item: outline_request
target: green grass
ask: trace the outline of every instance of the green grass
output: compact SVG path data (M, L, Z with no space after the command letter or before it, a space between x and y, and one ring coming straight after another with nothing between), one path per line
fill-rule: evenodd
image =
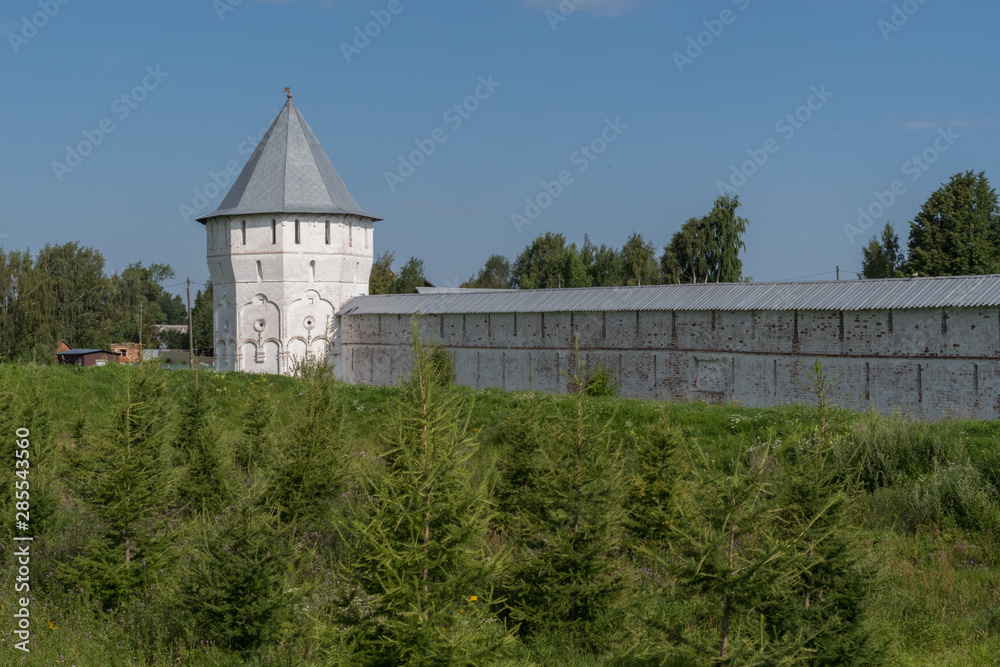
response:
M891 418L837 411L835 433L844 443L836 454L845 466L876 466L863 455L876 451L889 483L857 498L855 519L870 563L877 565L865 606L867 626L887 649L888 665L1000 665L1000 563L998 557L1000 466L1000 424L993 422L952 422L924 425ZM34 405L49 411L53 446L46 464L57 476L60 503L53 530L35 543L37 559L33 561L33 643L29 661L12 649L13 572L9 544L0 544L5 566L0 578L0 635L4 644L0 664L134 665L337 664L337 659L325 656L309 630L320 609L307 603L291 610L269 645L248 663L219 647L205 647L196 641L164 643L156 628L171 621L162 609L152 612L138 599L134 607L111 613L94 608L79 592L55 582L58 563L78 550L91 526L85 507L72 491L68 476L75 446L71 434L81 416L86 417L86 437L99 437L112 423L115 401L120 398L122 369L5 365L0 366L0 387L15 391L14 412L0 418L6 429L19 427L23 409ZM814 437L818 429L812 407L797 405L758 410L737 405L677 404L615 398L586 398L583 406L602 421L608 421L630 467L636 448L662 414L704 450L716 468L726 472L740 455L759 443L798 442ZM649 619L691 620L690 631L710 636L718 630L717 611L710 601L676 599L669 574L630 554L617 554L620 572L637 583L622 622L634 637L649 635ZM457 388L469 409L470 429L483 447L475 465L496 465L507 420L522 401L541 399L540 420L553 419L561 399L538 394ZM343 385L339 394L349 415L353 452L378 452L392 420L398 389ZM242 404L260 378L241 374L201 373L197 379L210 387L212 413L227 462L239 439ZM273 434L287 433L303 400L303 381L292 378L268 377L276 407ZM510 664L623 664L614 658L596 659L555 653L544 644L519 644L510 657ZM194 374L187 370L167 373L168 390L174 405ZM310 587L330 580L328 564L313 563L314 572L291 575ZM0 470L0 484L11 485L10 469ZM636 659L626 664L662 664ZM327 599L316 593L313 602Z

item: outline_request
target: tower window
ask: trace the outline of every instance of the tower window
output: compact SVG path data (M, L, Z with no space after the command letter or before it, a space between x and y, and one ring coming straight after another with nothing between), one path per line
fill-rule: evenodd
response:
M242 245L246 245L246 222L244 219L241 224L241 235Z
M315 260L310 262L310 281L315 283L316 277L316 264Z
M325 225L325 243L330 246L331 243L331 224L329 220L326 220Z
M260 260L256 261L257 279L258 282L262 282L262 264Z
M353 223L349 220L348 219L349 237L349 247L353 247Z
M295 244L300 244L301 240L300 231L300 221L296 219L295 224Z
M272 234L272 244L276 244L276 220L272 220L271 226Z
M369 239L368 241L369 236L367 231L368 227L367 223L363 223L363 227L365 238L365 248L367 249L369 246Z

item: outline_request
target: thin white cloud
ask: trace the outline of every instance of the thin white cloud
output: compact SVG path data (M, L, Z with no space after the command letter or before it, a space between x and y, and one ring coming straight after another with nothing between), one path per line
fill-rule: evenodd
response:
M950 124L957 127L982 128L992 128L996 123L996 118L987 118L973 119L961 118L953 120Z
M580 11L596 16L617 16L639 6L643 0L522 0L525 5L543 10L558 10L561 5L574 6Z

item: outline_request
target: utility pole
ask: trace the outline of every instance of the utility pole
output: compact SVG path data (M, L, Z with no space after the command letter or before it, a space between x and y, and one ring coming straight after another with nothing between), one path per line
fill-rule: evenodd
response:
M189 364L190 368L194 369L194 357L192 317L190 285L190 278L187 278L187 296L188 318L189 348Z
M840 270L838 265L836 268L836 278L839 282L840 278Z

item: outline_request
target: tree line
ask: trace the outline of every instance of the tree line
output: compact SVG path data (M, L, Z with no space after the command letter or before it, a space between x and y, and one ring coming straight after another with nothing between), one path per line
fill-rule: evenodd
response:
M163 343L173 348L188 349L188 338L172 331L159 335L155 324L188 324L188 314L183 300L165 289L164 284L175 276L170 265L154 263L147 266L137 262L109 275L106 271L104 256L97 250L71 242L47 245L34 255L28 250L0 250L0 361L49 360L58 341L65 340L75 348L107 348L114 343L142 341L144 347L156 347ZM204 294L200 291L194 308L196 347L211 348L212 306L209 285Z
M541 289L567 287L632 286L685 283L738 282L746 280L740 255L745 249L744 237L748 221L738 216L739 198L724 195L717 198L711 211L704 216L691 218L681 226L659 254L655 243L634 232L620 249L603 244L597 246L585 235L582 245L568 243L564 235L552 232L537 236L514 261L500 254L491 255L481 269L460 286L464 288L499 289ZM397 274L393 271L394 253L388 251L376 258L371 275L370 294L409 293L426 282L423 261L412 256Z
M163 285L175 275L170 265L134 263L109 275L105 269L105 260L100 251L73 242L47 245L37 253L0 249L0 361L49 358L60 339L78 348L106 348L115 343L140 341L147 347L188 348L188 336L172 332L158 333L157 324L187 324L187 310L181 297L171 294ZM496 253L461 288L532 289L745 281L741 257L748 221L738 215L739 197L719 196L708 214L687 220L658 254L655 243L634 232L620 249L602 244L598 247L585 235L582 244L568 243L564 235L550 232L536 237L513 261ZM983 171L957 173L929 197L909 226L909 239L905 251L891 221L863 250L861 278L871 279L916 276L1000 274L1000 204ZM424 261L412 256L397 272L393 268L395 253L386 250L374 260L370 278L370 294L410 293L426 283ZM198 291L192 310L195 349L210 350L213 346L213 300L210 282Z
M709 214L687 220L658 255L655 243L634 232L620 249L602 244L597 247L586 234L581 245L568 242L564 234L546 233L535 238L513 261L499 253L491 255L480 270L460 286L464 288L507 289L656 285L661 284L739 282L752 279L743 275L742 254L748 221L738 215L739 197L719 196ZM956 173L927 199L910 225L908 245L904 249L891 222L863 250L861 279L927 276L1000 274L1000 208L997 195L983 172ZM376 259L372 273L371 294L408 293L425 282L423 261L412 256L397 274L392 269L394 254L388 251Z
M1000 273L1000 208L995 189L991 187L984 172L968 171L954 175L928 198L909 225L909 237L905 252L891 222L863 249L861 277L875 279L917 276L950 276L995 274Z

